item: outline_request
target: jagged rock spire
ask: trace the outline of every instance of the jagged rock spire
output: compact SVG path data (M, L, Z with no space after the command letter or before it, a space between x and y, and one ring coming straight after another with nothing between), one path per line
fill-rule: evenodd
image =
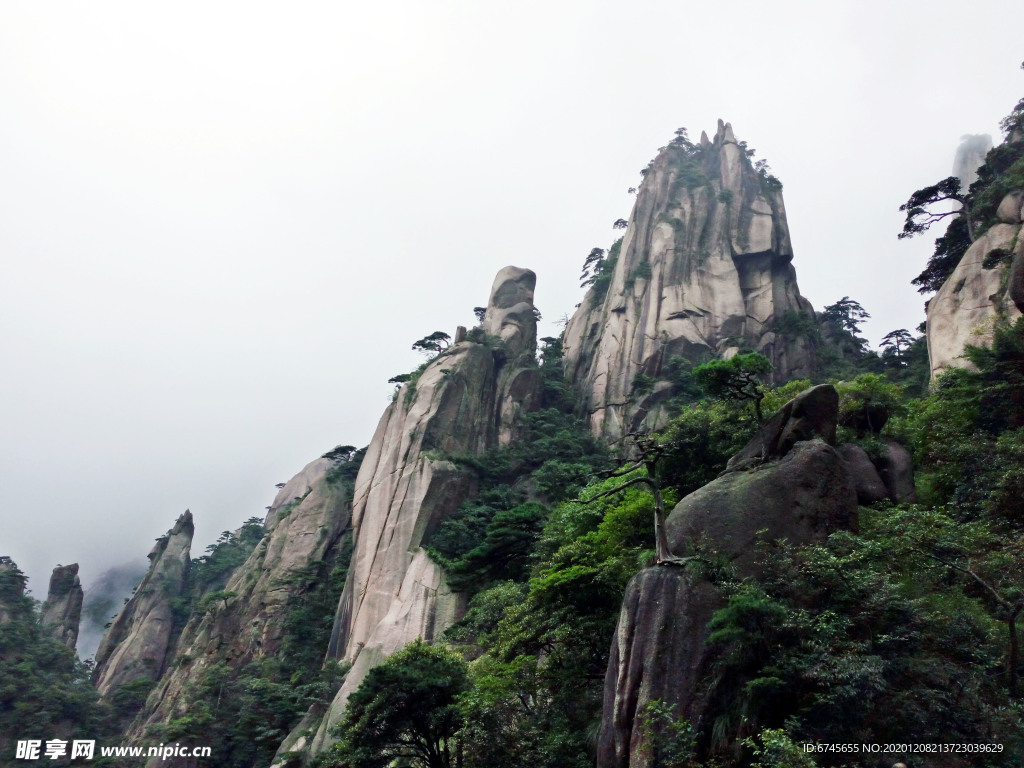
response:
M728 123L720 121L713 140L703 133L697 146L679 138L661 151L646 171L623 238L610 250L603 273L570 321L565 332L565 370L581 392L594 433L615 440L643 425L656 428L662 420L661 403L671 394L665 371L675 355L697 362L712 356L728 357L748 347L772 358L778 379L810 374L811 356L807 340L783 335L777 326L780 318L799 313L813 318L813 309L799 293L792 261L793 253L780 183L763 167L756 169Z
M305 721L279 751L323 751L334 738L330 731L342 716L348 698L374 666L418 637L431 642L463 614L465 599L449 586L444 573L423 548L442 521L476 491L473 476L445 457L476 453L515 440L521 413L539 405L540 379L535 360L536 328L533 300L536 275L528 269L507 266L496 275L480 327L456 335L459 340L428 364L416 381L405 384L382 417L356 478L352 516L355 544L350 568L338 609L329 655L353 663L343 686L320 724ZM301 734L314 726L313 738Z
M158 680L165 667L174 625L173 600L183 593L190 564L189 554L194 528L191 511L185 510L168 533L158 539L148 556L151 562L150 568L132 597L119 612L97 649L94 681L101 694L107 695L123 684L140 679Z
M65 566L58 565L54 568L49 583L47 598L42 607L41 624L49 629L53 636L71 648L76 648L84 595L78 575L79 565L75 563Z

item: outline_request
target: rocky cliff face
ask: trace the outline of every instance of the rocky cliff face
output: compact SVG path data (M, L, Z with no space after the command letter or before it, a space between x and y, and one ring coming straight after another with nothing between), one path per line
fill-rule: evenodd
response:
M327 576L314 566L331 559L349 528L351 506L345 486L330 475L336 462L324 457L311 462L282 487L266 515L266 534L248 558L230 577L219 598L208 599L205 610L194 614L175 645L172 654L181 661L166 673L150 698L151 706L135 724L131 733L137 737L150 725L186 715L190 705L189 688L213 665L224 662L234 671L256 658L279 654L286 626L285 615L291 602L312 586L313 580Z
M540 381L535 362L536 330L533 302L535 275L530 271L508 266L496 276L481 327L466 333L460 329L455 342L427 366L416 379L405 384L385 412L368 449L356 481L352 517L355 542L351 565L338 610L329 654L353 664L343 686L320 724L306 720L280 750L322 752L332 741L329 730L341 719L348 697L373 666L418 637L432 642L461 615L463 600L449 587L442 569L422 549L439 523L475 491L472 479L445 456L476 453L516 439L517 413L537 407Z
M994 324L1000 319L1015 320L1024 310L1024 242L1021 237L1023 196L1019 190L1004 196L997 213L998 222L978 237L965 254L955 270L927 305L927 339L932 380L951 367L962 367L970 364L962 356L966 345L982 346L991 343ZM1003 261L992 268L985 268L986 260Z
M1005 168L988 181L1009 190L1001 199L995 213L995 222L971 244L954 271L927 305L927 339L931 376L933 380L949 368L971 366L963 354L966 345L983 346L991 343L994 325L1001 320L1013 321L1024 312L1024 244L1020 238L1024 213L1024 191L999 176L1010 171ZM966 136L956 153L953 170L965 191L979 176L978 172L992 146L991 136ZM1012 155L1024 137L1015 130L994 154ZM989 176L1007 163L1004 159L989 171Z
M41 624L49 630L54 637L73 649L77 642L84 594L78 575L79 565L75 563L67 566L58 566L53 570L49 583L47 598L42 607Z
M158 680L165 668L174 626L173 600L180 597L184 588L190 563L189 553L194 530L192 515L186 510L167 534L160 538L148 556L151 562L149 570L132 597L119 612L97 650L94 681L101 694L106 696L123 684L142 679Z
M807 391L789 404L766 426L764 437L757 437L730 462L730 469L721 477L681 500L668 518L666 526L673 553L686 555L707 544L729 561L739 578L756 573L755 545L758 538L785 539L796 545L821 540L835 530L857 527L857 493L847 464L828 442L835 437L838 397L833 387L826 385ZM714 684L706 684L711 662L705 642L711 617L725 602L719 588L688 567L662 566L643 570L628 585L611 650L605 685L603 718L598 747L598 768L652 768L653 762L638 715L654 699L677 707L675 714L686 718L699 730L708 726L703 720L706 704L715 695Z
M744 347L755 349L772 359L778 380L810 374L812 358L806 339L784 337L781 320L799 312L814 317L810 303L799 295L781 186L765 169L755 170L744 147L736 141L731 125L720 123L713 141L703 135L698 146L679 141L662 150L647 170L621 243L613 248L604 267L612 272L596 282L568 324L564 338L566 371L582 394L594 433L615 440L644 423L655 427L663 417L659 405L670 393L670 383L661 380L673 355L696 361L709 357L729 357ZM657 381L649 392L637 386L638 374Z

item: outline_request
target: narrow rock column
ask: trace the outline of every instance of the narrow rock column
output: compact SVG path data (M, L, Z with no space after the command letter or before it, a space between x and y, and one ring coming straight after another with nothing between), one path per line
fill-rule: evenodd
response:
M159 538L149 556L151 567L132 597L119 613L97 649L94 683L104 697L123 684L141 679L157 680L163 671L174 625L173 599L181 596L190 564L189 552L194 530L192 515L187 509L167 534Z
M47 598L42 607L41 624L49 630L53 636L72 649L76 647L84 595L78 575L79 565L76 563L66 566L57 565L54 569L49 582Z

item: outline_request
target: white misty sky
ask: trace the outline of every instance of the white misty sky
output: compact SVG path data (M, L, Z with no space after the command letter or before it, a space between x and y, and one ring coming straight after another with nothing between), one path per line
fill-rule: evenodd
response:
M471 323L498 269L510 263L535 269L546 334L579 301L578 274L586 253L613 240L612 221L628 215L639 171L681 125L695 138L724 117L783 181L800 288L818 309L848 294L872 313L871 339L921 322L923 299L909 284L930 254L931 241L898 242L899 205L914 190L948 175L961 134L992 133L1024 92L1023 4L1014 2L860 2L813 3L551 2L228 3L12 2L0 4L0 418L0 547L25 569L39 598L54 564L79 561L85 586L108 566L143 557L187 506L197 517L196 555L221 532L264 510L279 483L337 443L366 444L391 392L386 380L419 364L409 344L426 333Z

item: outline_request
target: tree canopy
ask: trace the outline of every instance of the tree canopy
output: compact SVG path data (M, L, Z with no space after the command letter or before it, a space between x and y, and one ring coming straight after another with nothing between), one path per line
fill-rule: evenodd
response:
M761 410L761 402L766 394L760 377L771 372L773 367L768 358L759 353L737 354L728 360L712 360L695 368L693 374L696 381L709 396L729 400L748 401L753 404L759 423L764 419Z
M369 671L363 682L350 696L344 718L338 726L339 742L332 751L332 761L327 765L357 768L384 768L396 761L424 768L450 768L453 764L452 739L462 722L456 703L457 697L469 686L465 663L454 653L442 647L431 646L418 639Z
M428 354L438 353L449 347L451 338L450 335L441 331L436 331L412 344L412 350Z

